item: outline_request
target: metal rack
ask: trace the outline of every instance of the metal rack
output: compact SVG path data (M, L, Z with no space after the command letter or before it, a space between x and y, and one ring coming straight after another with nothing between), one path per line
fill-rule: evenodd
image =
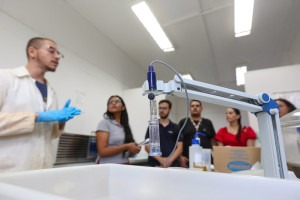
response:
M97 156L96 144L96 140L95 136L90 136L82 135L67 133L63 133L60 138L59 141L56 159L55 165L60 164L80 163L81 162L94 162Z

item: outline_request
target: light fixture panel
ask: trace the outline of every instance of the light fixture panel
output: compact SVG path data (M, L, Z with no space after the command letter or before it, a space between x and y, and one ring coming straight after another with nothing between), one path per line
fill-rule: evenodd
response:
M135 14L153 38L158 45L164 52L168 52L173 51L175 50L173 46L163 30L152 12L146 2L142 1L142 2L132 5L131 8Z
M235 0L234 3L234 10L235 30L235 37L239 37L249 35L251 32L252 27L252 23L254 4L254 0Z
M236 82L237 86L244 85L245 83L245 74L247 71L247 66L239 66L241 67L236 67Z

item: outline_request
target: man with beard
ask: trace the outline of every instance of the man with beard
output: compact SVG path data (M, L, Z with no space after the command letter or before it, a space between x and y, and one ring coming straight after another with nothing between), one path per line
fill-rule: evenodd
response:
M0 173L27 170L39 169L52 167L53 163L52 156L52 139L60 136L64 127L65 122L80 114L80 110L73 107L69 107L70 101L69 99L61 110L57 110L57 101L55 93L44 76L49 71L54 72L59 64L59 60L62 58L62 54L58 51L56 43L52 39L35 37L29 40L27 44L26 51L28 61L26 65L15 69L6 69L0 70L0 78L1 82L0 87Z
M178 140L177 146L176 143L179 131L179 126L171 121L169 118L169 115L172 107L172 103L168 100L164 99L166 100L161 100L159 103L159 117L160 115L159 124L160 142L160 146L162 154L161 156L149 156L148 159L148 164L153 167L158 166L166 168L171 166L174 167L179 167L179 163L178 158L181 155L182 151L182 138L181 136ZM150 146L146 144L145 148L148 153L150 153ZM149 127L148 129L145 138L145 139L149 138ZM172 154L172 152L175 146L176 144L176 148Z
M191 115L186 124L182 132L183 138L183 152L179 159L181 168L182 167L188 167L189 149L192 143L192 140L196 132L200 132L200 140L202 148L207 148L211 149L212 147L212 141L215 135L215 130L212 123L209 119L203 118L201 117L201 113L203 109L201 101L197 100L191 100L190 105L190 115ZM184 119L180 120L179 124L180 128L182 127L185 121L185 117Z

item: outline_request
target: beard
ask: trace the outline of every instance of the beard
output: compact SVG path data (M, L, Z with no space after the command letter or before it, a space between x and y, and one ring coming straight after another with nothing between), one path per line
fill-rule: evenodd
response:
M160 119L167 119L169 115L170 114L165 114L167 115L159 115L160 117Z
M200 113L193 113L192 112L191 117L195 118L200 117Z
M57 67L58 66L52 67L48 65L44 64L42 65L44 65L43 68L47 71L51 72L55 72ZM37 62L40 63L45 63L38 55L37 60Z
M52 68L46 65L45 67L47 71L51 72L55 72L56 70L56 68Z

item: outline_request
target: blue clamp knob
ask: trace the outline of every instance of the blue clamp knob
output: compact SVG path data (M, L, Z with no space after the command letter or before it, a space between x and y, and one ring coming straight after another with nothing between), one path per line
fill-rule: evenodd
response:
M262 106L263 111L267 112L271 115L275 115L274 114L279 112L279 105L274 100L270 98L269 102L268 103L264 103Z
M264 104L264 103L268 103L270 100L270 98L268 94L264 93L260 94L258 97L259 103Z

